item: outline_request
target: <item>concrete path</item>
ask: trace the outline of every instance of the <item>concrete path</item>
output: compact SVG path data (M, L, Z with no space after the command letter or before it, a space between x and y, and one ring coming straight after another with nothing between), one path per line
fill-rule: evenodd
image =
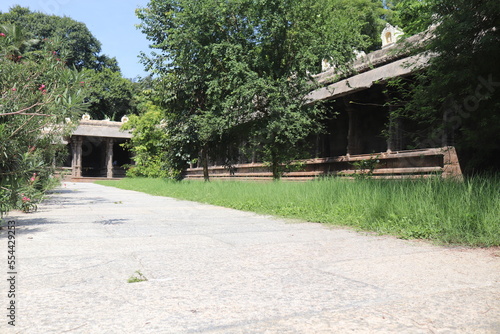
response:
M1 316L0 333L339 333L500 333L500 249L477 250L436 247L423 242L397 240L391 237L375 236L309 223L296 223L239 211L84 183L69 183L54 194L33 214L14 213L10 218L17 223L16 248L16 327L8 326L6 315ZM2 313L7 313L7 242L5 229L1 231L0 248L2 262L0 298ZM138 270L149 280L136 283L126 282Z

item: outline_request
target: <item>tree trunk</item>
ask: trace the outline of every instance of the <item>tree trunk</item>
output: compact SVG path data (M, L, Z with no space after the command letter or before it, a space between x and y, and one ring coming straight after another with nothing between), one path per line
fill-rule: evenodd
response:
M278 158L274 157L273 156L271 166L273 178L274 182L275 181L279 180L281 178L280 163Z
M208 161L208 151L206 146L203 146L202 150L201 151L201 158L202 162L203 172L204 181L209 181Z

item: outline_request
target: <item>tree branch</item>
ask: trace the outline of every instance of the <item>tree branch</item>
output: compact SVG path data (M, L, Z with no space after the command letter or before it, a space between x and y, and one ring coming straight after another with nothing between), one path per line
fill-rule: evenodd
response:
M46 103L38 103L38 102L33 105L24 109L14 112L0 114L0 118L2 116L16 115L21 114L25 114L24 112L33 108L40 105L44 105ZM35 115L42 115L44 114L40 114L36 113ZM29 114L27 115L31 115L33 114Z
M52 117L53 115L48 114L32 113L20 113L17 115L24 115L33 116L37 116ZM0 116L2 116L1 114Z
M25 126L35 117L33 116L32 116L27 120L12 133L9 137L9 139L13 137Z

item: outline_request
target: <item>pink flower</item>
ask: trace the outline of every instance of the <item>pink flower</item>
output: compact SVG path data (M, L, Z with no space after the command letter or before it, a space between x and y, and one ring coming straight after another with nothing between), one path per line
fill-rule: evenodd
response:
M29 181L34 182L35 181L35 177L33 177L29 179L31 180Z
M1 38L2 37L3 37L7 36L3 33L0 33Z
M55 51L53 51L53 55L56 55L58 53Z
M42 84L39 89L39 90L43 90L46 86Z
M22 198L23 203L24 202L29 202L30 200L31 199L25 196Z
M16 88L12 88L12 91L16 91L17 89Z

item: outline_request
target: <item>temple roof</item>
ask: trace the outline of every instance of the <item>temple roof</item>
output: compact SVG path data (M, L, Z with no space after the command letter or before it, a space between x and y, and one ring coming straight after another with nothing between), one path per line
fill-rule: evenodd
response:
M122 138L127 139L132 138L131 132L126 130L121 130L121 126L125 123L120 122L101 120L81 120L76 130L72 134L72 136L90 136L95 137L118 138Z
M370 88L373 84L385 82L392 78L403 76L410 74L426 65L429 61L430 55L423 54L414 56L410 56L410 45L414 46L423 43L432 37L432 29L410 37L402 43L392 43L380 50L374 51L355 60L351 65L351 71L346 73L335 68L331 68L323 72L313 76L317 83L324 86L315 90L308 95L309 104L321 100L333 99L357 92L358 91Z

